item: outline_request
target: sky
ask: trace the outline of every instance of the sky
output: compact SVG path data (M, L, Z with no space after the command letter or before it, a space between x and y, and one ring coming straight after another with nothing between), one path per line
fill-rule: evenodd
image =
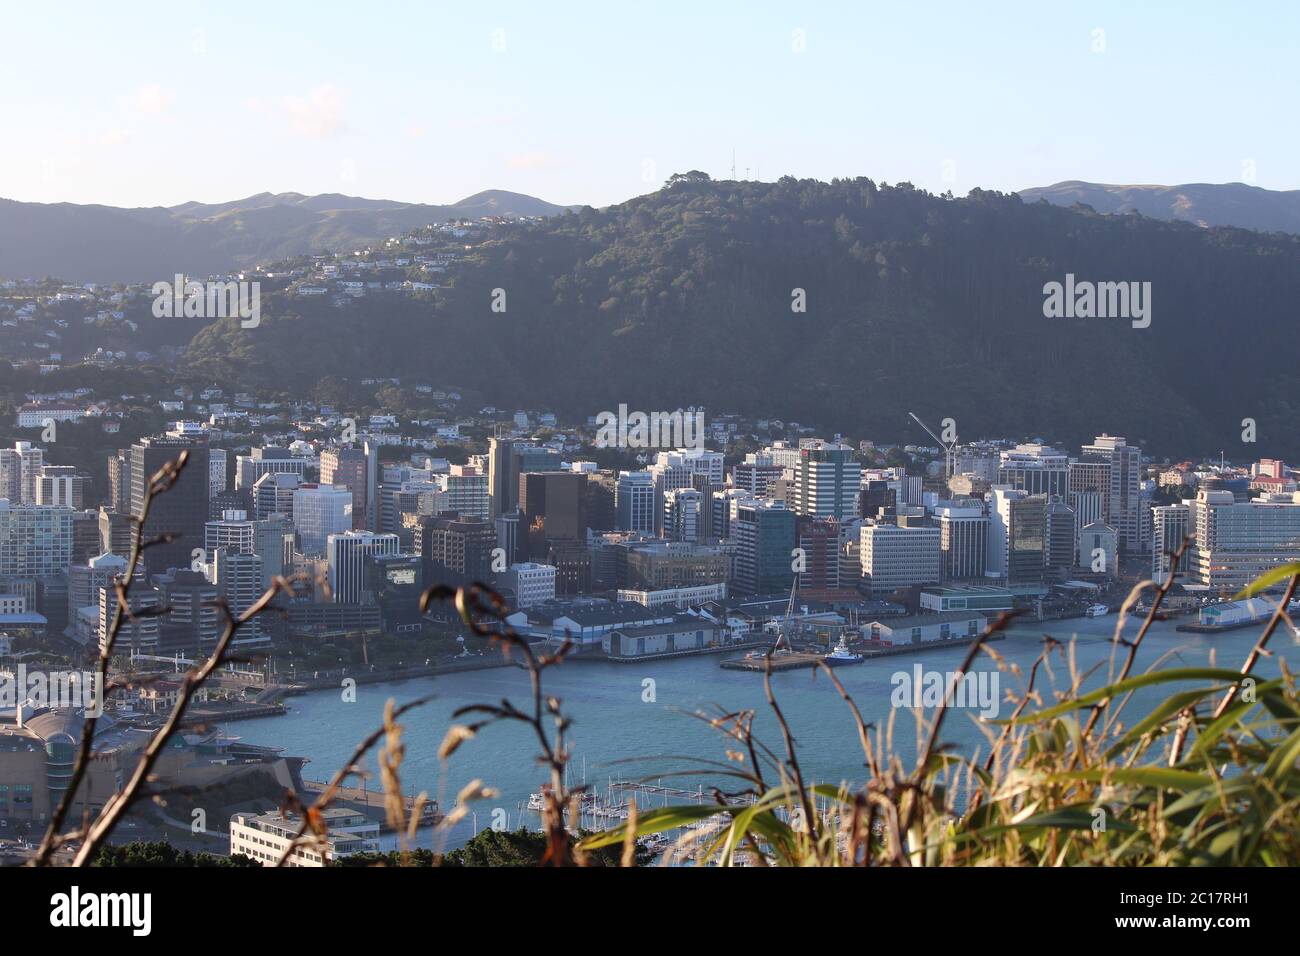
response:
M719 178L740 178L865 176L963 195L975 186L1008 191L1071 179L1113 183L1247 182L1274 190L1300 188L1300 124L1296 123L1300 5L1286 0L1246 3L897 2L526 2L197 2L51 3L6 6L0 72L0 197L29 201L145 206L228 201L261 192L333 192L411 202L449 203L488 188L515 190L561 204L607 205L650 191L673 173L697 168Z

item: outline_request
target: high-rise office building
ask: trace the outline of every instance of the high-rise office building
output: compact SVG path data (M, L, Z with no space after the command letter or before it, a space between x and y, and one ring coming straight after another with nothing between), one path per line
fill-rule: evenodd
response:
M866 479L862 481L859 496L858 513L860 517L873 520L883 517L890 518L897 513L898 499L897 492L886 479Z
M366 557L393 555L399 554L398 537L394 534L383 534L367 531L350 531L328 535L327 542L328 577L334 603L373 603L373 595L368 587Z
M489 494L488 475L471 466L452 465L446 474L437 475L435 479L441 494L437 503L437 513L454 512L464 518L488 520L491 509Z
M520 546L527 549L526 556L531 560L546 560L552 542L563 539L585 542L587 528L584 509L586 475L572 472L528 472L520 475L519 506L523 514L520 532Z
M189 568L194 550L202 547L205 523L208 519L209 480L208 447L204 438L153 437L142 439L131 447L132 514L138 516L143 513L144 500L153 476L183 453L189 453L185 466L166 492L153 498L143 530L144 540L154 540L170 534L172 540L155 544L141 554L141 558L151 573L160 573L170 568Z
M1065 497L1068 491L1068 455L1051 447L1036 443L1026 443L1001 452L996 483L1026 492L1030 495L1043 495Z
M1033 496L1022 490L996 485L990 490L989 509L989 532L986 568L988 574L1004 578L1010 583L1040 583L1044 578L1046 564L1047 532L1047 498L1041 495Z
M1231 491L1202 488L1188 504L1188 531L1193 537L1186 563L1188 581L1208 586L1217 593L1235 593L1263 574L1297 558L1300 548L1300 494L1270 494L1245 502L1238 502Z
M1187 502L1177 504L1157 506L1152 509L1153 526L1152 545L1152 561L1151 578L1159 583L1163 583L1171 568L1171 556L1182 546L1189 531L1189 523L1190 509ZM1187 570L1187 561L1182 561L1181 574L1185 578Z
M1046 534L1044 554L1045 567L1049 578L1058 581L1067 579L1075 565L1077 550L1077 539L1076 514L1060 497L1051 496L1046 506Z
M233 617L238 618L257 602L263 594L262 581L263 577L262 558L256 554L235 552L220 546L213 551L208 566L210 582L217 586ZM254 617L240 627L233 641L233 645L253 645L267 642L270 636L264 632L264 622L258 617Z
M734 583L737 593L756 594L787 590L791 587L794 573L793 564L797 537L796 516L784 503L758 499L736 501L736 513L732 523L732 539L735 543Z
M71 563L74 543L73 523L75 514L70 508L15 504L6 499L0 499L0 579L29 579L66 572Z
M703 495L693 488L680 488L666 492L664 496L664 512L663 526L665 538L672 541L694 542L700 540L701 534Z
M562 456L552 449L495 437L489 440L488 463L488 485L491 502L490 517L511 512L519 505L520 477L522 473L560 471L563 467Z
M188 569L174 569L156 579L162 603L169 610L159 625L158 652L164 655L168 653L202 655L210 652L224 630L227 622L215 603L221 595L220 587L209 581L202 572Z
M323 556L326 552L327 539L332 535L353 529L352 511L355 499L353 491L345 486L307 483L298 486L293 493L293 521L298 534L299 548L304 555Z
M12 447L0 449L0 498L6 498L14 505L36 503L36 482L44 463L44 450L28 441L16 441Z
M795 512L801 515L833 518L839 521L847 521L858 516L861 481L861 465L856 459L850 446L836 443L819 442L800 448L795 477Z
M100 552L114 554L125 557L129 555L133 541L133 523L129 514L111 511L101 507L98 513L98 521Z
M42 505L67 506L79 511L84 508L85 492L88 481L86 477L79 475L73 466L44 465L37 476L35 490L34 503Z
M143 614L139 612L162 607L162 596L159 590L135 582L129 591L127 607L132 613L128 615L124 613L113 648L114 653L124 653L130 651L154 653L158 646L161 615L155 613ZM97 598L99 615L96 636L100 649L104 649L115 617L118 601L116 588L109 585L99 587Z
M227 450L219 448L209 448L209 498L214 497L227 489Z
M1103 489L1086 489L1103 491L1104 520L1117 533L1120 549L1137 553L1141 546L1141 527L1139 519L1140 477L1141 452L1137 446L1129 445L1124 438L1104 434L1097 437L1092 445L1082 446L1080 461L1109 464L1108 485Z
M107 471L109 487L109 510L124 515L130 514L132 496L131 483L131 457L129 449L120 449L107 458Z
M235 489L252 488L264 474L295 474L300 482L306 479L306 469L309 459L293 455L285 448L268 446L252 449L249 455L236 456Z
M941 568L943 580L968 580L984 578L989 529L989 519L982 502L972 500L959 502L943 502L933 511L940 531Z
M370 457L364 449L352 447L330 447L320 453L320 471L321 485L345 486L352 494L352 519L354 530L369 529L367 514L372 487L370 483Z
M867 524L860 529L859 557L862 574L874 597L884 596L897 589L919 585L939 583L942 576L942 533L940 527L921 525Z
M810 515L799 515L796 522L797 544L802 560L798 583L800 591L826 591L838 589L842 586L852 586L857 584L857 575L853 574L848 582L843 581L841 574L839 522L835 518Z
M654 534L656 524L654 511L655 503L654 479L649 471L621 471L617 480L615 494L615 505L617 513L617 526L619 530L637 531Z
M710 537L717 542L730 539L732 535L731 524L734 514L736 501L755 499L755 495L743 488L725 486L712 492L711 519L711 528Z
M290 473L266 473L259 477L252 487L253 516L258 520L262 520L274 514L281 514L293 520L294 493L303 483L297 474Z
M424 518L420 522L413 545L423 562L423 574L426 582L458 586L491 580L493 550L498 547L497 522L448 514Z

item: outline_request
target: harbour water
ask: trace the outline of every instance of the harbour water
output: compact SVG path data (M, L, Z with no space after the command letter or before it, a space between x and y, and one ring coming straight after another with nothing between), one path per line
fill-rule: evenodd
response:
M448 808L463 785L478 778L500 794L477 805L477 811L445 843L453 848L497 818L512 827L539 824L524 806L546 777L531 728L508 722L486 727L441 765L436 752L449 726L479 718L451 716L460 707L509 699L522 710L531 706L528 675L520 668L506 667L355 688L356 702L344 703L342 691L322 691L288 699L288 715L234 722L223 729L250 743L273 745L310 760L303 773L309 779L328 779L349 756L357 742L381 723L384 704L390 697L401 703L432 693L434 700L404 715L406 757L400 772L406 793L425 791ZM780 729L764 700L761 675L719 668L716 655L633 664L569 662L546 671L544 691L561 699L571 719L571 778L603 793L609 779L641 780L691 790L720 780L681 773L700 770L699 758L725 762L729 741L693 713L714 715L746 708L756 710L755 731L772 749L781 752ZM826 676L806 669L773 675L773 689L795 736L805 776L826 783L861 780L865 772L852 716ZM1108 673L1116 615L1106 617L1018 625L989 647L1022 670L1022 675L999 674L1003 716L1010 713L1006 690L1020 691L1046 633L1065 643L1073 639L1080 672L1099 667L1087 686L1098 686ZM1214 635L1179 633L1171 621L1156 623L1145 640L1134 670L1207 665L1238 668L1260 633L1255 628ZM882 658L835 670L868 722L882 726L890 717L894 675L920 666L927 672L954 672L967 650L955 647ZM966 752L988 747L974 708L953 710L944 726L943 740ZM907 761L916 751L915 721L904 709L895 716L895 750ZM1124 724L1132 724L1177 685L1163 685L1136 693L1125 712ZM1284 624L1272 638L1271 650L1300 668L1300 646ZM1060 655L1051 661L1058 688L1068 685L1068 669ZM1258 677L1277 676L1277 659L1264 658L1256 667ZM988 655L980 654L975 670L990 672L997 669ZM378 764L373 750L362 765L373 775ZM1124 636L1135 635L1141 620L1130 617ZM432 837L425 831L418 842L427 846ZM1037 686L1046 693L1045 672Z

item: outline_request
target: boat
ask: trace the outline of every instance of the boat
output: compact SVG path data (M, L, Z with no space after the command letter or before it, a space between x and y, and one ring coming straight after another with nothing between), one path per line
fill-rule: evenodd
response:
M1102 604L1093 604L1087 609L1086 616L1090 618L1101 617L1108 615L1111 609L1106 605Z
M829 666L834 667L862 663L864 658L860 655L851 652L845 640L842 636L834 649L823 656L823 661Z

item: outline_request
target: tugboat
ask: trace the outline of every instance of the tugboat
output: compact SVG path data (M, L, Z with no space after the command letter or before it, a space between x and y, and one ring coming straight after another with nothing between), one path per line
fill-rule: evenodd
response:
M830 667L843 666L862 663L863 657L850 651L845 638L841 637L834 649L822 657L824 661Z

